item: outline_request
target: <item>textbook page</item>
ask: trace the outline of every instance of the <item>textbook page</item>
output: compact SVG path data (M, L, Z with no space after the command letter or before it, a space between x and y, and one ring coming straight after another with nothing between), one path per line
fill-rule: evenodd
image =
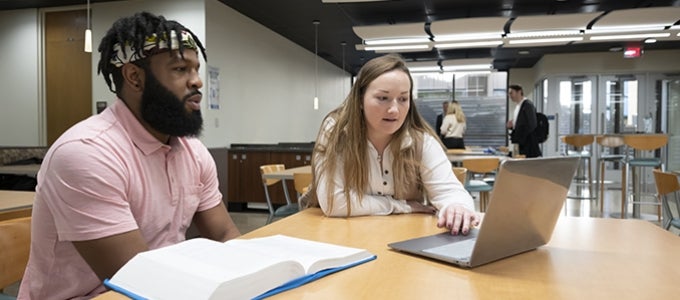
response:
M353 263L373 256L373 254L364 249L355 248L297 238L281 235L276 235L272 236L246 240L234 239L225 243L235 245L257 251L261 251L266 248L266 255L274 256L284 259L291 259L300 263L304 268L306 274L312 274L324 269L338 267Z
M280 235L250 239L235 239L223 243L201 238L192 239L166 247L140 253L133 258L116 273L110 281L105 281L106 286L128 296L155 299L251 299L266 292L270 295L293 288L342 270L375 259L375 255L365 250L289 237Z
M206 239L197 238L167 247L141 253L136 256L115 274L109 282L142 297L153 299L249 299L267 291L294 278L304 275L304 271L300 265L279 257L265 256L235 247L227 247L222 243ZM219 289L230 293L221 295L214 294L220 285L224 285Z

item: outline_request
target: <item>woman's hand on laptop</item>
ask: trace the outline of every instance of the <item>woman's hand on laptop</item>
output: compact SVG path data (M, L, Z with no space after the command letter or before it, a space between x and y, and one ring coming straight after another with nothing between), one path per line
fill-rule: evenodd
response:
M480 222L480 217L475 211L471 211L460 205L448 205L442 215L441 213L437 224L438 228L445 227L450 231L452 235L456 235L460 233L464 235L468 234L471 227L478 226Z

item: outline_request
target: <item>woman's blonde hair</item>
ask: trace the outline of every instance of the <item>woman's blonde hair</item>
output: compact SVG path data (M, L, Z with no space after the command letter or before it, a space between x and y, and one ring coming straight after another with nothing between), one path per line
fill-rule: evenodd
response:
M420 166L421 147L425 134L436 136L434 132L418 112L413 97L413 81L409 71L401 57L395 54L390 54L369 60L360 70L357 79L343 103L337 108L328 114L322 123L314 149L312 165L316 166L315 160L320 157L324 159L317 169L326 174L328 195L319 195L327 197L331 208L334 199L333 194L333 177L340 161L343 177L339 179L344 183L343 193L348 201L348 217L351 213L350 191L354 191L361 197L367 192L369 185L368 173L369 169L367 126L363 110L363 102L365 93L370 83L383 74L396 70L403 72L408 75L410 83L409 94L410 107L403 125L394 133L390 142L392 155L394 159L392 164L395 190L395 198L400 199L405 196L414 185L420 187L418 170ZM412 140L409 147L402 148L403 143L409 136ZM316 190L318 176L314 175L313 190ZM335 122L331 129L327 129L328 123Z
M455 114L457 122L461 123L465 123L466 122L466 118L459 102L455 100L454 100L449 103L447 111L447 114Z

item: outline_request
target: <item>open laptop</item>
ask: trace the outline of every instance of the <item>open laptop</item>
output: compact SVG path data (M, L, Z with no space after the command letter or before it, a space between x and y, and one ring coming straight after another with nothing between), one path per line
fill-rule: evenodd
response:
M472 229L467 236L454 236L447 232L388 244L388 246L396 250L440 260L464 267L474 267L534 249L547 243L550 239L578 164L578 157L556 157L513 160L506 160L500 166L486 213L479 229Z

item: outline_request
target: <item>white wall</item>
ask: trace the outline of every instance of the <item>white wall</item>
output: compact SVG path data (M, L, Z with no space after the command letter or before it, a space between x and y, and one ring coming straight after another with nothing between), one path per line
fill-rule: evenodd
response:
M38 76L39 57L38 52L39 47L38 14L37 9L27 9L23 10L0 11L0 65L4 68L0 76L0 106L4 107L0 111L0 146L37 146L41 144L38 133L41 122L39 111L40 104L39 97L40 84Z
M350 79L342 70L320 58L318 59L319 73L319 110L313 110L313 99L315 91L315 83L314 54L275 33L216 0L206 0L208 65L219 68L220 98L220 110L204 110L205 124L204 143L213 146L226 146L232 143L309 142L315 140L318 129L322 119L328 112L339 105L344 98L343 92L349 92ZM313 32L311 21L309 32Z

